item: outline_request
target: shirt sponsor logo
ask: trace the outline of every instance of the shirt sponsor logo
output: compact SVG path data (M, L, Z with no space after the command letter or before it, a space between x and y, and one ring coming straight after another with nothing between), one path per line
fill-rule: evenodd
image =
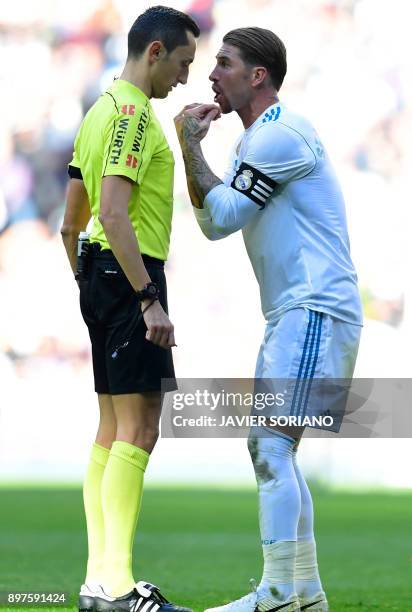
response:
M121 108L121 110L122 114L131 115L135 115L135 105L123 105Z
M133 168L136 168L138 164L138 159L130 154L128 154L127 157L126 166Z
M118 165L126 133L128 128L129 122L129 118L124 118L119 120L119 125L116 131L114 140L112 146L110 160L110 164L114 165Z
M135 137L133 143L132 151L139 154L141 147L141 145L145 129L146 129L149 117L147 112L145 108L143 108L141 116L140 116Z

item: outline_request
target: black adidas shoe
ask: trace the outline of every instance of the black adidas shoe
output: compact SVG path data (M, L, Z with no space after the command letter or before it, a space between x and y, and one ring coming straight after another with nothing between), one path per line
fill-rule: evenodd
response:
M94 600L95 611L100 612L192 612L192 610L169 602L160 592L157 586L140 580L131 592L123 596L115 598L106 595L103 590Z
M100 586L94 585L83 584L80 591L79 595L79 599L78 608L79 612L94 612L95 608L94 603L97 596L105 595Z

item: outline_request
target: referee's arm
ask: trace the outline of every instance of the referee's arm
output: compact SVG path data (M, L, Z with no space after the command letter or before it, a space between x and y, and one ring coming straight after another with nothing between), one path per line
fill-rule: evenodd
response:
M133 288L137 291L143 288L151 279L145 268L141 255L137 238L128 214L128 205L132 192L133 182L126 177L118 175L103 176L101 191L99 219L111 248L116 258Z
M118 175L103 176L101 191L99 220L112 250L130 283L135 290L140 290L151 280L143 261L136 235L128 214L128 205L132 191L132 181L125 177ZM167 314L163 309L159 301L150 299L140 301L143 312L143 317L147 327L146 339L165 349L175 346L174 328Z
M62 238L70 264L74 274L76 273L77 257L77 244L79 233L86 229L89 220L91 216L89 201L87 192L82 179L78 178L70 178L67 189L65 214L61 231Z

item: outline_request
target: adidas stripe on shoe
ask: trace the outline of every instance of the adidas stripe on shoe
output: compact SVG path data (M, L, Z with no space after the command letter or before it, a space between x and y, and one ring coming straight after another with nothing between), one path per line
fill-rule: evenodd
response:
M102 593L95 599L94 603L96 612L192 612L190 609L176 605L170 602L161 594L159 589L153 584L141 581L136 584L134 589L126 595L116 598L108 596L102 589Z

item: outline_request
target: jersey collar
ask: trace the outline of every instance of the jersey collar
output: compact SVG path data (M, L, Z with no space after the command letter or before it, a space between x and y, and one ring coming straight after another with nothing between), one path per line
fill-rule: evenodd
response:
M251 131L259 125L264 124L262 123L276 122L279 118L281 116L282 112L285 108L284 104L279 101L268 107L262 112L260 116L258 116L254 123L245 130L245 132Z
M135 96L139 96L146 103L150 102L149 99L143 91L129 81L119 78L115 78L109 89L110 90L114 89L118 91L121 90L130 93Z

